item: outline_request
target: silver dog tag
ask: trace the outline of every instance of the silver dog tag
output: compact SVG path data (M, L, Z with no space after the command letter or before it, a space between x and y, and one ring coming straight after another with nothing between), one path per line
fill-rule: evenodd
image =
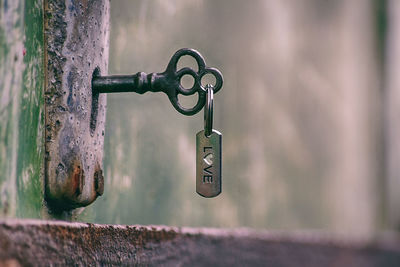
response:
M213 130L210 136L206 137L204 129L203 131L198 132L196 136L196 147L197 151L196 156L196 192L200 195L207 198L215 197L221 193L221 165L222 159L221 155L222 149L222 134L215 130Z

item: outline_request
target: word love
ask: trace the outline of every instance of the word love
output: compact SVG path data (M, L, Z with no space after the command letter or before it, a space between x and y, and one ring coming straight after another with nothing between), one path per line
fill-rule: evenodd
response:
M197 149L196 158L196 192L201 196L209 198L217 196L221 193L221 163L222 141L222 136L217 130L213 130L210 136L206 137L204 130L197 133L196 138L196 145Z
M212 173L213 175L212 164L213 163L212 160L213 156L212 151L213 150L212 147L204 147L204 149L203 149L206 154L207 150L211 150L211 152L210 152L204 156L203 160L205 163L207 167L206 166L203 170L203 183L211 183L213 182L213 178Z

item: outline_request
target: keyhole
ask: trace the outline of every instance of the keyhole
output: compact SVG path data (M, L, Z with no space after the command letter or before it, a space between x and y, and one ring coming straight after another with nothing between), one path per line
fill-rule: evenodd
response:
M92 136L94 135L96 128L97 123L98 109L99 93L92 92L92 101L90 119L90 132ZM100 75L100 69L97 67L94 71L92 75L92 78Z

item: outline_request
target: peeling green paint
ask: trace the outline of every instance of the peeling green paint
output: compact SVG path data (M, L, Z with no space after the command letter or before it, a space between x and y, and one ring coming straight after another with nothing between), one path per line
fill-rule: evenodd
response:
M44 153L43 146L43 66L43 0L26 1L20 0L1 0L0 5L0 133L0 217L27 217L36 218L40 217L43 204L43 186L42 182Z
M23 73L23 78L21 102L21 112L19 120L19 131L20 129L18 155L17 172L19 179L17 179L18 197L18 202L17 217L39 217L43 204L43 180L44 140L43 135L44 129L43 80L44 82L43 71L43 19L42 8L43 4L41 0L35 1L26 1L25 6L25 22L24 26L25 44L25 54L24 59L25 69Z

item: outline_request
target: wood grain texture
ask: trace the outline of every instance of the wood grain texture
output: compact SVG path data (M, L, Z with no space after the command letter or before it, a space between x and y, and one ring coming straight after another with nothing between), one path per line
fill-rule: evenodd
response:
M105 225L51 221L19 220L0 221L0 264L10 262L17 265L43 266L56 265L103 265L184 266L305 266L311 267L316 266L378 266L400 266L400 244L398 239L390 242L374 242L363 240L353 241L344 239L332 238L322 234L300 233L255 232L243 229L237 230L183 228L159 226L139 226Z
M26 1L22 0L13 1L0 1L0 217L22 217L39 218L42 214L43 204L44 130L43 77L43 0Z

